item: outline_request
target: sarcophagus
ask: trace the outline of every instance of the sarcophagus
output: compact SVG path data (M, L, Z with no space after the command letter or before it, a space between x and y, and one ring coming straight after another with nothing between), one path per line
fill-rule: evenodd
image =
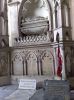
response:
M48 19L41 17L37 17L35 18L25 18L25 20L21 23L20 32L24 34L37 34L46 33L47 32L49 27L49 23Z

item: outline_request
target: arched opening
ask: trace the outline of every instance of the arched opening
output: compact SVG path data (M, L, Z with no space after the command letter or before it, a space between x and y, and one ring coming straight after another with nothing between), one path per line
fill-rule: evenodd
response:
M51 8L49 3L48 0L23 0L20 7L19 14L18 22L19 28L19 35L21 36L25 36L25 38L28 34L29 36L36 35L45 34L46 36L47 32L48 31L52 29L52 27L51 29L52 25L52 18L51 20L52 14L51 16L52 12L51 14Z

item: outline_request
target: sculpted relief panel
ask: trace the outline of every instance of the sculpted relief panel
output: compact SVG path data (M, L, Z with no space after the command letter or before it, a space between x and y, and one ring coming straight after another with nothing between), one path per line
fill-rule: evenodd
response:
M48 50L42 49L39 50L15 50L12 54L12 63L13 61L12 67L13 71L12 69L13 73L11 74L17 75L15 74L20 75L53 75L53 66L54 68L53 64L54 66L53 62L54 64L52 54L51 55L50 50L46 49Z

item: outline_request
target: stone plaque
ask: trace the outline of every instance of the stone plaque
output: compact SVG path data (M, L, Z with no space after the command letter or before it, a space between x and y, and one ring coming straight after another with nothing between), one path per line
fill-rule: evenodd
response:
M45 80L44 85L44 100L70 100L70 96L69 85L68 81L58 80Z
M36 89L36 80L32 79L20 79L19 85L19 89L34 89L32 90Z

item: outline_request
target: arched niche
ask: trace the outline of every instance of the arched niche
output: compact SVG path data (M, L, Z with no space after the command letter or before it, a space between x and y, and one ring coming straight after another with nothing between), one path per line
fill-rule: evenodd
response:
M29 56L30 54L28 61L27 59L28 64L27 68L28 66L28 75L38 75L37 68L37 58L35 53L34 52L30 52Z
M43 71L43 75L46 75L53 76L54 72L54 62L53 53L49 50L47 50L43 58L42 59L42 63Z
M23 62L22 64L23 60L20 54L17 53L17 55L16 53L12 59L12 74L15 75L23 75Z
M52 20L53 22L52 17L52 12L50 2L47 0L23 0L20 7L19 12L18 22L19 30L19 35L22 35L24 33L26 36L29 32L29 34L38 34L39 32L39 34L44 32L45 33L50 30L51 31L53 25L51 24L53 24ZM22 26L22 30L21 28Z

